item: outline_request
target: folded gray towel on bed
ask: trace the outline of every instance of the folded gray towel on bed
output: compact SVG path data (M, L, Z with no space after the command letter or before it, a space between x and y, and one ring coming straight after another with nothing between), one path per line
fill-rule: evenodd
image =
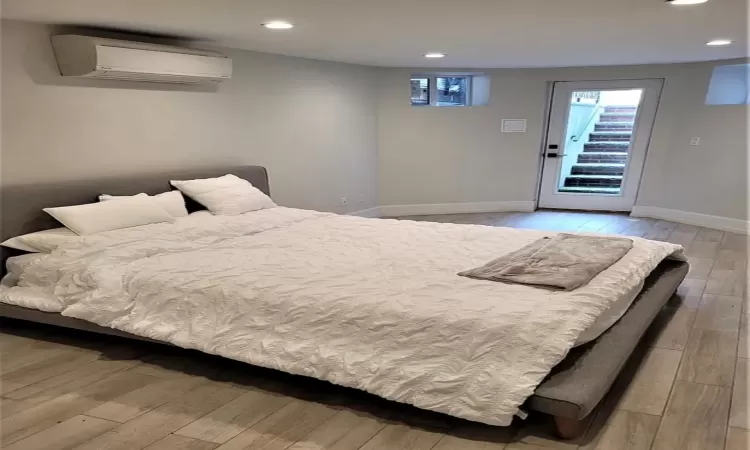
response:
M498 258L480 267L461 272L457 275L477 279L529 285L554 289L573 290L587 283L598 274L622 258L633 246L632 239L595 236L584 236L561 233L551 238L547 237L539 239L518 250Z

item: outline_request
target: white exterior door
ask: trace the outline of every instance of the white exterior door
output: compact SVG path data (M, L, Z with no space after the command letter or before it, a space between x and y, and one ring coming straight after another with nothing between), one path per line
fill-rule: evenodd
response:
M558 82L554 84L538 206L543 208L621 211L630 211L635 203L650 137L662 88L662 80L641 80L596 81L588 82Z

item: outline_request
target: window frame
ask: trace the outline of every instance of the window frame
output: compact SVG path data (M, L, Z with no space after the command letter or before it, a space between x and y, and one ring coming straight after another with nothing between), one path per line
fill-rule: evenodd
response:
M463 74L449 73L435 73L431 74L412 74L409 80L416 79L427 79L428 83L428 104L417 104L411 103L411 95L410 98L410 105L417 107L446 107L450 108L455 107L469 107L473 106L473 79L474 75L462 73ZM455 105L442 105L438 104L437 78L466 78L466 100L465 104Z
M411 87L411 81L424 79L427 80L427 103L414 103L410 91L410 106L421 107L433 106L432 103L434 98L433 93L434 80L428 76L422 75L412 75L410 78L410 89Z

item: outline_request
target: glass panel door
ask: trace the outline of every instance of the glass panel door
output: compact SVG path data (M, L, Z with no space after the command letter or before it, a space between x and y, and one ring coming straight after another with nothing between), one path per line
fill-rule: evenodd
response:
M631 89L629 90L599 90L572 92L567 117L566 136L558 180L558 192L565 192L610 195L620 195L639 106L643 89Z
M619 80L617 81L569 82L555 82L547 135L538 205L544 208L627 211L634 205L663 80Z

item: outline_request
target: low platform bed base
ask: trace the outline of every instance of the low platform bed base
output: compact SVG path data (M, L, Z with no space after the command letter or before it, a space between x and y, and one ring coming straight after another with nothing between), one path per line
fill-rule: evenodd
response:
M528 411L537 411L554 416L558 436L567 439L572 439L585 432L589 417L610 389L630 358L641 356L632 355L649 328L687 275L689 265L685 262L666 260L661 263L645 281L644 287L623 317L596 340L572 350L562 362L558 364L527 401L523 408Z
M570 439L574 439L581 436L586 430L588 422L587 419L579 420L558 416L553 416L557 434L560 438L568 440Z
M558 435L565 439L575 438L585 431L588 417L607 393L649 327L685 277L688 270L688 263L664 260L647 279L643 289L625 315L613 326L594 341L571 351L568 355L537 388L535 394L528 399L522 409L553 415ZM151 342L165 343L104 327L82 320L51 313L0 303L0 317L16 319Z
M75 318L67 317L57 313L46 312L7 304L0 303L0 318L9 318L44 324L52 325L66 328L132 339L168 345L173 345L166 342L150 339L114 329L100 326L91 322Z

